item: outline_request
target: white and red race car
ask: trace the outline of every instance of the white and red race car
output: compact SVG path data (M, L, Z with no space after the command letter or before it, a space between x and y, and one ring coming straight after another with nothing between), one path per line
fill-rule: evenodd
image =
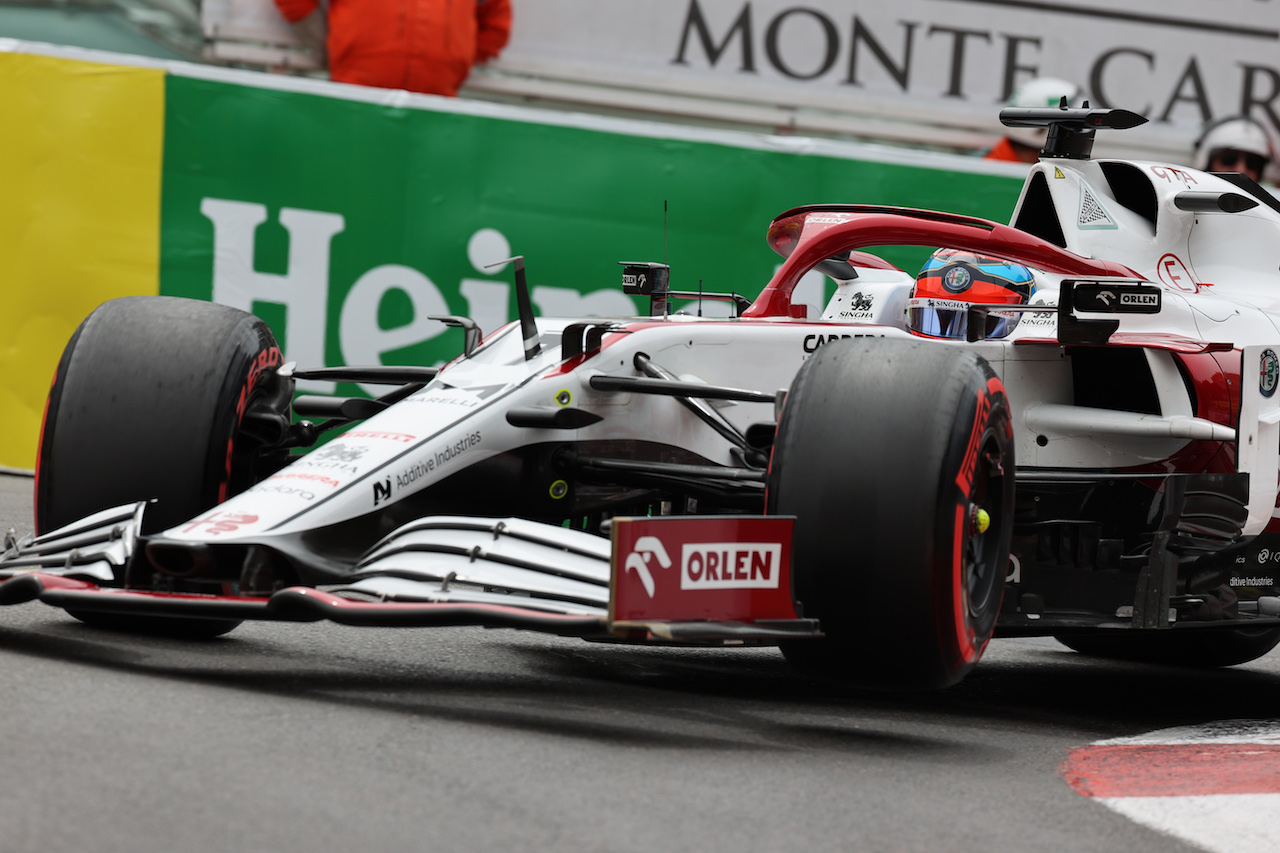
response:
M1142 122L1132 112L1067 108L1002 112L1004 121L1049 128L1009 226L937 211L825 204L786 211L769 226L768 243L787 259L756 300L718 318L671 311L680 300L661 265L628 264L623 288L650 297L651 316L627 319L535 319L519 263L520 320L483 337L467 318L441 318L464 329L465 353L444 367L295 369L258 318L220 305L152 296L113 300L90 314L67 346L49 396L35 486L38 536L8 537L0 567L0 605L40 599L94 625L215 636L248 619L400 626L473 625L516 627L596 640L733 645L778 644L791 661L862 685L899 688L946 687L970 672L992 635L1053 635L1082 653L1196 665L1228 665L1260 657L1280 641L1280 526L1275 517L1280 446L1280 203L1251 180L1153 163L1089 159L1094 131ZM983 302L964 290L972 268L943 275L951 300L920 297L916 278L862 250L885 245L940 247L1034 270L1035 290L1016 304ZM292 398L298 378L386 384L379 399ZM791 298L799 279L816 268L837 281L823 318L809 320ZM963 317L959 336L931 340L910 319L940 306ZM345 430L310 453L321 433Z

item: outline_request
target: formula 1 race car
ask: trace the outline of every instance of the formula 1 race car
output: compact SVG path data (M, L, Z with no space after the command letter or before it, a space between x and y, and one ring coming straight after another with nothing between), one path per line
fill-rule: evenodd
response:
M128 630L216 636L249 619L397 626L470 625L523 628L594 640L721 645L777 644L794 664L867 687L943 688L970 672L992 636L1053 635L1081 653L1189 665L1229 665L1257 658L1280 642L1280 526L1275 517L1280 447L1280 203L1251 179L1144 162L1089 159L1095 130L1131 127L1144 119L1127 111L1065 106L1003 111L1004 123L1048 128L1046 147L1027 179L1009 226L944 212L856 205L815 205L785 211L768 227L767 242L786 260L755 301L719 295L735 316L697 316L674 309L699 294L673 292L664 265L626 264L623 290L650 299L650 316L628 319L535 319L519 258L515 267L520 319L484 337L468 318L436 318L463 330L464 352L446 366L301 369L286 363L263 321L222 305L154 296L111 300L92 312L68 343L50 393L35 481L36 537L8 537L0 567L0 605L40 599L92 624ZM813 269L835 279L835 293L820 320L790 298L798 280ZM300 378L386 385L377 399L293 396ZM862 250L890 244L939 248L918 277Z

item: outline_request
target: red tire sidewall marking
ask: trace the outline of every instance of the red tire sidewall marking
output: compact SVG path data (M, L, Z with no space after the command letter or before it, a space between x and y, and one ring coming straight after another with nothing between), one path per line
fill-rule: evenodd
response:
M282 354L278 346L273 346L260 350L250 365L248 374L238 393L237 398L234 428L227 440L224 468L219 482L217 503L222 503L227 500L233 471L233 461L236 437L239 432L251 395L269 376L269 369L280 366L283 362Z
M979 638L971 619L965 573L964 558L965 532L969 523L969 504L980 452L990 432L991 415L997 405L1003 404L1007 410L1007 397L999 377L991 376L977 394L972 424L963 460L955 480L958 491L953 530L951 575L952 579L951 601L952 609L951 619L956 637L956 648L963 664L973 664L980 658L989 640L989 636Z

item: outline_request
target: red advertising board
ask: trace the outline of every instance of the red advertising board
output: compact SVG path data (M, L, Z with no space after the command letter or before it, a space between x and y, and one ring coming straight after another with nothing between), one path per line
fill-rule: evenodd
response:
M653 518L614 518L612 526L613 554L610 612L611 621L686 621L700 620L746 622L796 619L791 586L790 563L794 518L754 516L686 516Z

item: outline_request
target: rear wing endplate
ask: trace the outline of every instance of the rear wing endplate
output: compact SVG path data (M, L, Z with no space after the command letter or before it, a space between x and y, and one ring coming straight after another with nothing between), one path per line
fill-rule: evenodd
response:
M1241 354L1240 410L1236 452L1237 470L1250 474L1248 518L1243 531L1246 535L1254 535L1262 531L1272 519L1276 504L1278 477L1280 470L1280 345L1257 345L1244 347Z

